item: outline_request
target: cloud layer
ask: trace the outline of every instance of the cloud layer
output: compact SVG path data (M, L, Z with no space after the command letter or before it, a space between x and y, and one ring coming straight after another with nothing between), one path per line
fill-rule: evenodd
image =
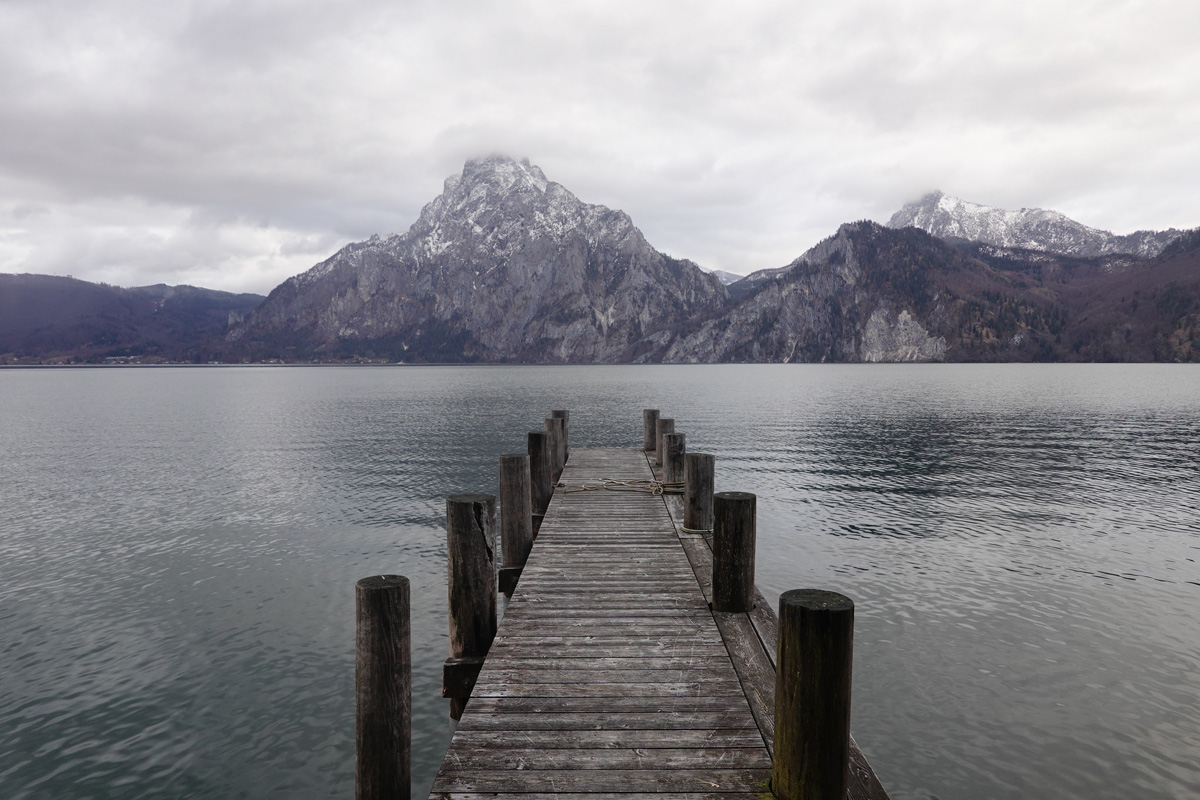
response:
M495 151L530 159L584 200L623 208L657 248L711 267L740 272L786 263L846 220L887 217L904 202L934 188L974 201L1005 207L1042 206L1113 231L1200 225L1195 187L1200 185L1200 53L1194 45L1200 5L1172 2L905 2L702 4L623 2L327 2L272 0L186 2L46 0L0 4L0 270L62 274L126 285L166 282L262 292L328 256L344 242L404 230L466 158Z

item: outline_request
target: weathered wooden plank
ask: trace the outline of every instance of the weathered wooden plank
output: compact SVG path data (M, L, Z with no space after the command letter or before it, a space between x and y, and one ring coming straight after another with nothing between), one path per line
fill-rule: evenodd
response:
M576 645L540 646L537 651L547 657L552 657L557 653L572 651L578 656L607 657L645 657L653 655L673 656L700 655L714 655L725 652L724 645L690 644L672 644L666 643L653 648L631 645L590 645L586 644ZM525 653L529 650L501 642L493 647L493 652L498 655Z
M723 645L723 640L718 630L694 630L646 633L634 630L610 632L582 632L562 635L529 633L522 631L516 635L496 637L492 647L525 646L538 648L559 646L580 647L593 647L613 645L646 647L656 649L696 645Z
M755 729L733 728L710 731L696 730L633 730L611 731L575 731L568 738L555 731L461 731L455 733L454 746L464 751L486 749L638 749L647 748L757 748L765 753L761 736Z
M429 795L430 800L604 800L605 796L589 792L568 792L548 791L546 792L506 792L502 794L491 792L486 793L470 792L434 792ZM714 790L710 792L666 792L644 793L623 792L619 795L624 800L772 800L771 796L756 792L745 793L735 792L722 792Z
M546 714L566 712L617 712L621 711L646 712L661 710L682 712L693 711L728 711L745 710L746 704L737 696L706 696L694 697L667 696L660 698L628 697L572 698L552 697L548 698L528 697L476 697L474 703L474 710L498 714Z
M551 730L564 731L587 730L675 730L683 729L710 730L729 728L753 729L757 726L752 715L744 708L736 711L696 712L662 711L644 712L565 712L542 714L472 714L463 718L458 727L462 731L478 730Z
M433 786L434 792L500 792L526 790L531 786L551 787L556 791L625 792L648 792L722 789L733 792L768 791L769 769L726 769L706 768L686 770L503 770L457 770L444 768L445 772L440 773Z
M761 748L640 748L636 749L556 750L524 749L490 750L468 750L447 755L447 763L455 769L464 771L479 770L585 770L700 769L704 768L743 769L749 768L770 769L771 761Z
M688 669L641 669L613 670L584 668L585 661L578 660L574 663L581 668L569 669L548 669L529 666L517 669L508 669L491 665L483 675L483 684L504 685L522 682L526 684L549 683L601 683L624 684L637 682L644 683L683 683L702 682L708 685L737 682L736 676L730 674L728 660L712 659L707 667L696 667ZM504 661L497 664L508 664Z
M650 478L643 453L617 449L603 451L573 450L543 520L539 534L434 787L434 797L555 797L574 792L593 800L605 795L651 794L664 800L762 793L769 775L769 759L755 718L697 579L698 573L682 546L665 499L650 494L601 490L568 493L567 487L612 478Z
M548 618L532 620L523 620L515 635L521 636L594 636L633 635L637 636L670 635L704 635L712 632L711 624L705 625L702 618L692 617L684 619L666 618L631 619L580 618L563 620Z
M745 615L728 615L714 614L725 638L735 665L768 748L773 752L774 724L774 676L777 665L779 627L777 615L756 586L754 592L754 607ZM707 600L711 601L711 578L712 538L690 537L680 531L684 511L682 502L668 496L664 500ZM850 740L850 778L846 800L888 800L887 793L852 736ZM722 625L722 615L729 620L736 616L744 616L748 626L729 621Z
M746 614L742 612L714 612L713 616L724 639L741 685L769 752L773 754L775 721L775 671L761 647Z
M722 666L732 669L727 652L678 656L608 657L583 657L564 654L557 656L537 656L519 653L513 653L503 657L489 656L483 674L485 678L489 670L505 668L517 670L550 669L568 669L573 670L590 669L643 670L648 673L659 670L689 670L714 668Z
M714 696L727 695L736 696L744 694L739 682L718 683L707 681L673 683L668 682L578 683L509 683L503 684L479 683L473 688L472 697L627 697Z
M706 606L693 608L641 608L629 606L624 607L557 609L546 607L540 604L523 603L510 605L504 615L505 619L515 620L520 619L534 620L541 619L622 619L637 620L676 619L686 620L699 618L703 619L710 616Z

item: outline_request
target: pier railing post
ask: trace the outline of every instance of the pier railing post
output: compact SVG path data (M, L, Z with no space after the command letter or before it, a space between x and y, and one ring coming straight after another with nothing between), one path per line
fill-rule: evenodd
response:
M715 458L711 453L685 453L684 481L685 485L684 500L684 516L683 527L689 532L711 532L713 528L713 502Z
M530 551L533 539L530 460L528 454L507 454L499 456L499 506L503 563L499 577L500 591L511 596Z
M655 451L657 446L657 422L661 412L657 409L645 409L643 412L643 451L648 452Z
M497 631L497 585L495 519L496 500L494 496L483 494L460 494L447 498L447 531L450 657L444 669L443 696L451 698L451 717L459 720L479 670Z
M357 800L409 799L411 795L411 672L410 585L407 576L383 575L360 579L356 585L356 769L355 788Z
M665 434L674 432L675 419L671 418L665 418L659 417L656 423L656 435L655 466L662 466L665 453L665 447L664 438Z
M549 447L552 466L552 482L557 482L563 469L565 462L565 419L552 417L544 419L544 426L549 438Z
M848 775L852 673L853 601L838 593L819 590L791 590L781 596L779 606L780 627L776 689L775 746L771 790L779 800L844 800L847 791Z
M662 483L667 484L682 484L684 480L686 445L686 433L669 433L664 435L664 442L665 452L663 464Z
M756 532L756 494L742 492L721 492L713 495L713 610L729 612L747 612L753 610Z
M554 482L552 475L553 465L551 459L549 434L544 431L532 431L528 433L527 450L530 461L532 514L533 520L533 535L536 536L552 495Z
M552 418L561 418L563 421L563 435L561 455L560 463L565 464L569 458L569 410L552 410L551 414Z

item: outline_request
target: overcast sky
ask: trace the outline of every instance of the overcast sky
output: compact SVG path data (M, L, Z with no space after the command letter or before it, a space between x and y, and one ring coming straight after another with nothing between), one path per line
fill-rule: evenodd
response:
M0 0L0 271L63 274L126 286L166 282L263 293L354 240L405 230L467 158L496 152L529 159L583 200L624 209L658 250L738 273L786 264L847 220L886 219L905 202L935 188L968 200L1007 208L1044 207L1114 232L1200 225L1200 3L1173 0L1134 2L929 0L750 3L592 2L426 2L298 0Z

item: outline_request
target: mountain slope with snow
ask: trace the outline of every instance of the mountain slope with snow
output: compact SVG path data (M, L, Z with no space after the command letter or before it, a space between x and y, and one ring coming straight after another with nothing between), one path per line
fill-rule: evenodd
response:
M459 361L605 362L635 360L667 339L687 318L719 308L729 297L720 280L688 261L669 258L650 246L625 212L584 203L528 162L497 156L468 161L461 174L446 179L443 193L427 205L409 231L350 245L329 259L276 288L257 311L230 334L230 340L279 346L280 356L336 357L339 353L368 351L394 360Z
M1083 257L1094 257L1115 254L1129 254L1147 258L1155 256L1183 232L1173 229L1162 231L1139 231L1123 236L1084 225L1056 211L1041 209L1004 210L962 200L937 191L905 205L891 217L887 224L891 228L916 227L946 240L962 239L1005 247L1050 252Z

